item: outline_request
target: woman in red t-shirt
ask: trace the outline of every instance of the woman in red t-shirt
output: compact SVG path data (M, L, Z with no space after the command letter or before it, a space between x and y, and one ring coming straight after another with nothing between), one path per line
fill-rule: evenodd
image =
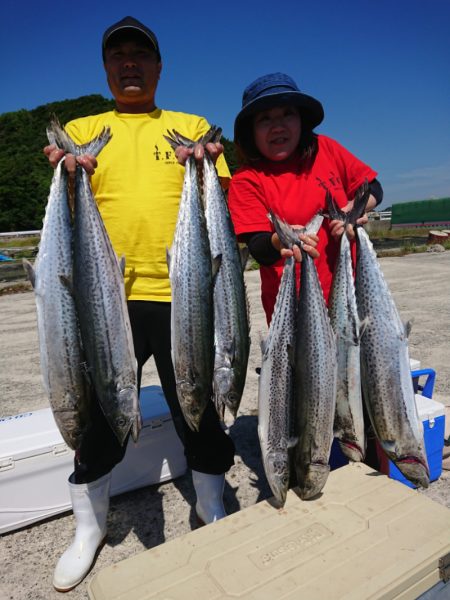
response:
M252 255L260 264L262 302L269 324L271 318L283 268L283 259L293 252L281 248L280 241L268 217L269 209L293 226L305 225L318 211L326 209L325 198L328 190L339 206L346 211L352 207L355 193L367 178L371 193L365 209L370 210L382 201L382 189L376 178L377 173L332 139L313 131L324 119L323 107L319 101L301 92L290 77L280 72L260 77L246 88L243 95L242 108L235 120L234 138L243 167L237 170L231 181L228 198L230 211L238 240L247 244ZM334 266L338 252L338 240L344 230L343 222L325 220L317 236L304 236L305 250L316 259L316 265L326 302L329 296ZM299 262L301 252L296 248L293 254ZM357 222L367 222L366 215Z

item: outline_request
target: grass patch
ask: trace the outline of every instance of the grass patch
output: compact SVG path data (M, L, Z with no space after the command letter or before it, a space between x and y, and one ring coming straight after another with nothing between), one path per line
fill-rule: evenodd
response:
M40 238L39 236L34 236L32 237L20 238L16 237L12 238L4 238L0 239L0 248L4 249L11 248L16 248L32 246L36 246L39 244Z
M251 256L249 256L249 258L247 262L245 270L248 271L259 270L260 266L258 262Z
M429 232L431 228L424 228L406 228L390 229L378 230L370 231L369 235L372 240L379 239L386 239L399 240L405 237L412 238L416 237L420 238L427 237Z

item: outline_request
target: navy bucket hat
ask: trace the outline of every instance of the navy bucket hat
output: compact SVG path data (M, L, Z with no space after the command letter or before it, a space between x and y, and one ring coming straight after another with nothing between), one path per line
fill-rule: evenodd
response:
M244 91L242 101L242 108L235 119L234 130L234 141L242 146L251 121L251 117L258 112L278 106L292 105L298 108L302 117L307 120L312 130L322 122L324 115L322 104L314 98L301 92L293 79L284 73L274 73L260 77L250 84Z
M127 31L140 33L144 36L156 52L159 63L161 60L161 56L158 41L155 34L150 29L133 17L127 16L118 22L110 26L104 33L102 41L102 51L103 61L105 58L105 49L107 44L112 36L118 33Z

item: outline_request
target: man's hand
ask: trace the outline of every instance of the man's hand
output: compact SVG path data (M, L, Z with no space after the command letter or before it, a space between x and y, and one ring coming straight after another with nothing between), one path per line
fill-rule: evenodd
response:
M196 162L202 162L204 154L205 148L202 144L197 144L192 148L188 148L184 146L180 146L176 148L175 153L177 159L180 164L184 166L189 156L194 155ZM223 153L225 147L220 143L206 143L206 148L214 164L215 164L219 155Z
M64 150L58 148L53 144L48 146L44 147L43 152L47 157L51 166L55 168L62 158L65 156L65 167L70 177L74 178L75 176L77 163L84 168L89 177L93 175L98 164L95 156L87 154L75 157L73 154L65 153Z

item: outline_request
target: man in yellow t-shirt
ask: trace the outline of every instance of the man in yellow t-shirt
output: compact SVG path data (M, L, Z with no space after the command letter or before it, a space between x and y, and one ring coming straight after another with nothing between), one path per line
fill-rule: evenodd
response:
M117 255L126 257L125 286L138 370L139 386L143 364L153 355L163 389L178 434L184 445L187 462L191 470L197 497L196 509L199 520L209 523L225 516L223 501L224 473L234 464L234 444L222 428L212 402L206 411L197 434L185 422L178 402L170 348L170 286L165 250L172 244L184 176L184 163L191 150L179 148L176 155L163 136L169 130L174 129L191 139L197 139L210 128L203 117L158 109L154 100L162 66L159 45L154 33L134 18L126 17L107 29L103 37L102 54L109 87L115 99L116 110L75 120L67 124L66 130L77 144L85 144L98 135L105 125L111 128L112 138L96 160L92 155L66 156L66 168L73 176L77 161L91 176L91 183L100 212ZM105 535L111 470L124 456L126 445L120 445L98 406L94 405L88 430L76 455L74 471L69 478L69 486L76 523L75 539L59 560L55 570L53 584L58 591L66 591L76 586L87 574ZM230 178L221 144L208 144L207 148L216 164L224 186ZM53 167L62 159L63 151L49 145L44 151ZM202 158L204 148L197 146L194 150L196 158Z

